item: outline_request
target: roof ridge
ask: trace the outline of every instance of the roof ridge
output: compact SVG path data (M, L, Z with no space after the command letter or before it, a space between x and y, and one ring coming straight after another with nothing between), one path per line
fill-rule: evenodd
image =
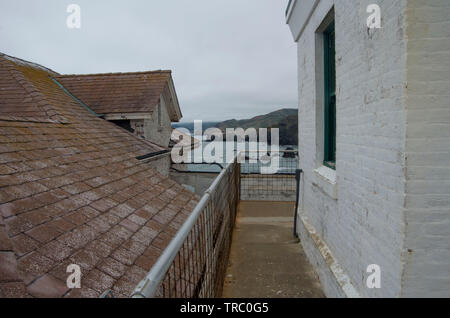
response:
M3 59L0 59L11 75L14 80L22 87L29 96L36 103L37 107L41 108L47 115L50 122L59 123L65 123L68 121L63 116L59 115L49 103L45 97L26 77L20 70L15 67L16 64L13 60L5 58L3 53Z
M58 75L60 74L56 72L51 69L34 62L29 61L16 57L8 55L4 53L0 52L0 56L1 56L5 59L15 63L19 63L26 64L33 67L41 69L53 74L54 75Z
M55 77L63 78L64 77L83 77L96 76L117 75L142 75L146 74L165 73L170 73L171 75L172 71L170 70L154 70L150 71L146 71L128 72L119 72L99 73L79 74L59 74Z

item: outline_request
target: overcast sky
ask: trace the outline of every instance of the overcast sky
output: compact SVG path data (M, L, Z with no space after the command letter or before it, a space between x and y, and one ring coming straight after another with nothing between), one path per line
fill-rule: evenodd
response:
M282 108L297 108L296 47L284 19L287 0L125 0L120 1L104 0L0 0L0 51L5 53L41 64L63 74L141 71L160 69L171 69L185 122L196 119L211 120L222 120L234 118L246 118ZM66 27L67 6L74 3L81 7L81 29L70 29Z

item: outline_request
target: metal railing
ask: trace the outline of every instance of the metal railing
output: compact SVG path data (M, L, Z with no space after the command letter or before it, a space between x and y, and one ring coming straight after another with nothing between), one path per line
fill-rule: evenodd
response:
M298 158L298 151L292 150L278 150L280 151L256 152L245 152L245 160L241 165L241 192L240 199L250 201L295 201L296 197L296 171L298 168L299 159ZM253 162L248 161L253 160Z
M296 185L296 172L298 165L298 152L288 150L274 152L243 152L224 168L201 199L196 207L154 265L143 281L141 281L131 296L135 298L209 298L221 296L230 251L232 234L236 218L237 207L240 200L256 200L295 201Z
M139 283L132 295L135 298L152 298L156 297L169 298L208 298L221 296L231 243L231 238L235 221L240 190L240 167L236 157L232 163L228 164L204 195L196 207L152 268L144 280Z

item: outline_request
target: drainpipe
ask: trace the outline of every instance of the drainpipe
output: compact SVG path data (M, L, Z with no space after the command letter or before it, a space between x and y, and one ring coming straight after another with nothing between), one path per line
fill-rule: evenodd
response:
M294 214L294 230L293 228L294 234L294 238L298 239L297 228L298 210L299 206L300 186L301 176L304 170L298 169L296 171L296 202Z

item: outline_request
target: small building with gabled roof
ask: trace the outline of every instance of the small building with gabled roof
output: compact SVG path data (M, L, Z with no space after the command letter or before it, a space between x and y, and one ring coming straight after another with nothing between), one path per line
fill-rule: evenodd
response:
M132 132L140 137L166 148L169 146L171 131L171 122L179 122L182 116L171 72L166 70L144 72L77 75L61 75L55 76L56 80L81 101L89 106L98 115Z

